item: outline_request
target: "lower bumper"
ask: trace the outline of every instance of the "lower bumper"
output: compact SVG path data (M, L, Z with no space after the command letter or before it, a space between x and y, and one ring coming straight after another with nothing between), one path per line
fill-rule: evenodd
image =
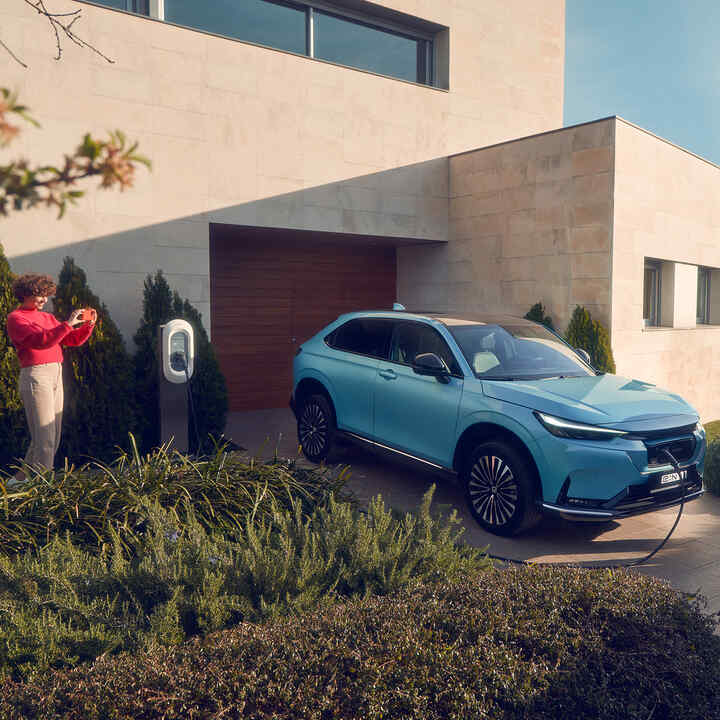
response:
M628 486L614 497L606 501L597 501L578 499L568 501L567 496L562 493L555 503L543 502L542 507L545 512L553 513L572 520L601 521L629 517L679 505L682 501L688 502L699 498L704 494L702 476L694 466L682 469L689 474L685 483L677 482L669 487L660 485L658 479L654 478L643 484Z

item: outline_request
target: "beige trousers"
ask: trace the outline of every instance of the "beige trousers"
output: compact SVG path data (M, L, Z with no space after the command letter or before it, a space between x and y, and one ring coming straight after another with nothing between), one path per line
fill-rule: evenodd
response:
M63 407L62 363L49 363L21 368L19 383L19 391L23 402L31 437L31 442L24 461L31 465L39 465L49 469L53 468L55 456L60 442Z

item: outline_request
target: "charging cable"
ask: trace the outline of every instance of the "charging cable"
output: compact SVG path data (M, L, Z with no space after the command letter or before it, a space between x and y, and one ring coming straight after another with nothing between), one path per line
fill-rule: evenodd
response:
M569 563L559 563L535 562L502 557L488 553L488 557L507 563L530 566L564 567L598 569L614 569L634 567L644 564L660 551L672 535L676 528L682 515L687 495L687 481L680 468L677 460L668 449L661 449L681 481L682 493L681 500L677 516L673 525L665 537L651 553L637 560L627 562L596 565L589 562Z
M178 365L177 369L184 371L186 378L186 390L191 413L192 423L194 428L197 445L197 453L199 454L201 450L201 444L197 420L191 388L187 359L184 352L177 351L173 353L171 363L173 366Z

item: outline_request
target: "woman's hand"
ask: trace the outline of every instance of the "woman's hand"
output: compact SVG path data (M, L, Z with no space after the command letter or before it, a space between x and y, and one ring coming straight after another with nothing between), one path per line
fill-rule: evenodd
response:
M67 321L68 324L72 327L83 324L85 321L81 316L83 312L83 309L76 309L71 315Z

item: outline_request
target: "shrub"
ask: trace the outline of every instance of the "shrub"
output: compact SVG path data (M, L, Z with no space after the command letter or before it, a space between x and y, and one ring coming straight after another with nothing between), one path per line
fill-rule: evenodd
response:
M0 467L6 466L24 455L29 438L24 411L18 388L18 380L20 368L16 353L10 342L7 332L7 315L17 307L18 303L12 290L13 275L0 244Z
M713 622L662 582L625 571L611 572L545 568L515 568L478 573L440 583L416 582L396 594L382 597L367 597L322 608L301 617L277 618L263 625L247 624L168 650L157 646L141 653L102 657L92 666L53 673L26 684L6 682L0 690L7 717L64 718L187 718L228 717L258 720L301 718L337 718L372 720L399 718L481 718L551 720L570 717L622 720L629 718L682 718L686 720L716 720L720 717L719 690L720 637L712 635Z
M212 438L219 438L224 431L228 405L226 384L213 349L202 323L200 313L186 300L182 300L177 292L172 292L161 271L157 271L155 276L148 275L145 281L143 304L143 316L138 330L134 337L137 348L135 359L135 382L139 406L144 408L141 430L141 446L145 452L158 445L160 441L157 346L157 335L159 326L174 318L184 318L194 327L196 346L196 370L190 384L193 403L198 425L190 427L189 434L190 447L194 451L207 451L213 447ZM196 443L199 436L201 447Z
M706 438L708 443L717 438L720 438L720 421L716 420L704 424L705 429L706 433Z
M98 322L90 339L81 347L64 349L63 371L65 387L64 424L60 449L60 454L76 461L89 457L107 461L116 456L118 447L127 446L128 433L135 431L135 405L132 360L125 348L121 334L110 317L107 308L89 288L85 272L77 266L72 258L65 257L60 275L54 302L55 312L59 319L67 319L76 308L93 307L98 311Z
M720 495L720 438L715 438L708 443L705 460L704 469L704 483L706 488L715 494Z
M276 505L287 506L291 498L299 498L307 511L327 498L329 492L341 490L348 474L347 468L331 471L299 468L291 461L256 462L237 453L228 453L226 446L219 446L213 455L199 461L162 446L144 457L139 454L131 436L133 448L130 454L122 452L113 464L91 462L77 468L72 466L33 477L21 488L5 494L0 512L0 550L10 552L38 547L69 531L77 544L97 546L112 545L112 535L115 531L122 546L126 546L144 528L147 503L157 503L171 512L177 522L185 522L187 512L183 502L192 500L195 516L202 526L209 529L234 529L246 514L264 516Z
M590 355L592 364L598 372L614 373L616 369L609 338L607 331L598 321L594 321L590 313L583 306L577 306L571 318L566 334L566 341L574 347L585 349Z
M542 303L539 302L534 305L531 308L525 316L525 318L542 324L553 330L554 328L552 318L548 315L545 314L545 309Z
M332 597L390 593L407 585L414 578L458 577L490 565L479 550L457 544L462 531L454 512L447 521L438 522L430 516L432 490L427 493L417 516L408 514L397 520L379 498L370 503L367 515L332 496L307 516L299 499L292 499L286 509L276 505L265 515L251 513L239 521L235 538L205 531L189 509L185 523L178 524L174 515L156 505L147 508L148 529L144 537L132 540L133 552L126 556L118 545L94 554L81 550L68 539L57 539L37 554L0 559L0 596L4 619L0 629L0 675L44 674L49 668L71 665L122 649L133 650L157 643L168 645L247 621L259 621L289 613L302 613L326 604Z

